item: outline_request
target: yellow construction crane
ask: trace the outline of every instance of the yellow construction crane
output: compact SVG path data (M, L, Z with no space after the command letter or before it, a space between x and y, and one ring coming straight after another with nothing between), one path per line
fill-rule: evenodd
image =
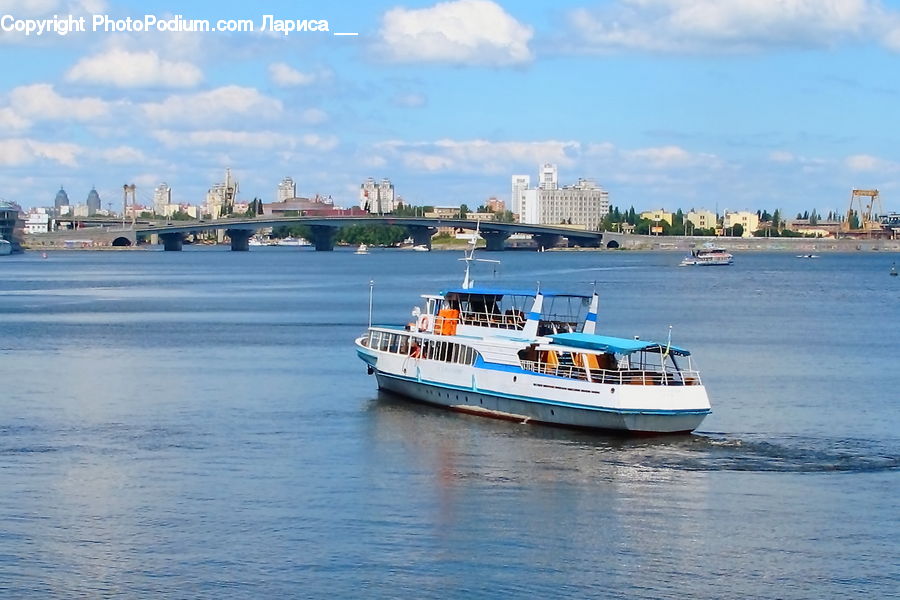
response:
M859 224L857 231L868 232L881 229L881 225L876 217L882 213L882 209L878 189L852 189L847 215L841 228L845 231L851 231L851 218L854 213L858 216ZM866 198L868 198L868 202L864 202Z

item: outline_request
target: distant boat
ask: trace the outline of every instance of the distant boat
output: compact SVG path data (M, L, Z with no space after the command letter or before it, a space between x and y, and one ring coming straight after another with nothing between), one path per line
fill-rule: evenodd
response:
M890 276L897 276L898 274L895 264L892 264L892 266L890 270Z
M0 238L0 256L10 255L12 252L12 244L8 241L4 239Z
M276 245L281 246L307 246L311 245L310 242L303 238L290 237L286 237L279 240Z
M707 242L700 248L692 250L690 256L685 257L681 262L679 266L691 266L695 265L704 266L723 266L733 264L733 255L726 251L724 248L718 247L711 243Z
M428 246L424 245L416 245L412 247L412 250L422 252L428 252L431 250Z
M355 252L355 254L359 255L368 254L368 249L366 245L361 243Z
M817 255L811 254L808 254L804 255L797 255L797 258L811 259L815 259L820 257Z

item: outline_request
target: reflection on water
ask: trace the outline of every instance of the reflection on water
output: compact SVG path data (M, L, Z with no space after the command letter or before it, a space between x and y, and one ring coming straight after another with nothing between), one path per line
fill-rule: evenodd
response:
M369 410L375 414L380 427L395 429L391 436L418 442L425 448L434 429L446 430L451 438L456 432L463 436L474 428L486 431L499 440L498 447L484 450L492 457L515 442L516 464L509 469L510 476L543 469L564 480L578 481L619 478L641 478L640 474L658 470L695 471L740 471L813 473L830 471L871 472L900 470L900 456L892 453L891 445L873 440L836 438L802 438L797 436L782 440L748 435L742 438L724 434L699 434L632 438L615 435L534 424L522 424L453 412L442 408L411 402L389 392L379 391L377 398L370 402Z

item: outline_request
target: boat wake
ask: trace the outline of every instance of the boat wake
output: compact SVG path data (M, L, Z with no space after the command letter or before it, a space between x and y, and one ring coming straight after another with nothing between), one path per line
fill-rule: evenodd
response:
M662 451L660 455L661 463L657 466L694 471L787 472L792 473L842 472L879 472L900 470L900 453L896 447L888 447L884 441L861 439L839 439L792 437L777 439L757 439L720 434L707 433L690 436L689 441L677 442L672 448L676 453Z

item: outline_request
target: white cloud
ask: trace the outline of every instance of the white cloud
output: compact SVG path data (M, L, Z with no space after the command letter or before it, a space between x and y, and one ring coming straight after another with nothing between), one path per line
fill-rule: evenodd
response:
M552 162L563 165L572 165L574 156L580 152L580 143L572 141L496 142L484 140L466 140L460 141L443 139L432 142L407 142L392 140L376 144L374 152L398 159L410 168L432 172L454 170L462 172L471 172L501 174L515 168L526 166L532 167L545 162Z
M769 155L769 159L774 162L783 163L789 163L793 162L796 158L792 153L785 151L772 151Z
M849 155L844 161L845 166L852 171L861 172L892 172L900 170L900 164L874 156L865 154Z
M9 107L2 107L0 110L0 129L10 131L17 131L26 129L30 127L31 122L17 113Z
M320 124L328 120L328 114L323 110L315 108L303 110L300 116L301 120L305 123L314 125L316 124Z
M497 3L487 0L456 0L437 4L430 8L418 9L393 8L384 14L377 47L384 58L397 62L428 62L471 65L489 65L493 66L512 65L530 62L534 56L528 46L534 29L521 23L507 13Z
M321 136L314 134L309 134L294 136L272 131L236 131L220 129L184 132L168 130L155 131L150 135L169 148L190 147L221 147L280 149L291 149L299 146L321 150L330 150L337 146L338 142L337 138L333 136Z
M398 106L408 108L419 108L425 106L427 103L427 99L425 95L420 93L398 93L393 98L393 103Z
M652 168L666 168L696 166L702 165L710 167L718 166L718 159L710 154L695 154L677 146L665 146L663 147L655 147L626 151L621 154L624 158Z
M9 94L11 108L20 116L30 118L34 120L64 120L87 121L98 119L108 115L110 108L110 104L98 98L73 98L60 96L50 84L35 84L14 88Z
M118 47L93 56L83 58L67 72L66 79L72 82L101 84L122 88L157 87L168 88L182 88L196 86L202 79L202 71L190 62L161 59L155 50L139 51L129 51Z
M743 0L618 0L600 11L577 9L569 14L570 24L576 35L569 46L570 51L603 52L626 50L695 53L715 51L740 52L764 50L773 47L829 47L846 40L866 41L880 37L887 46L892 38L900 42L896 27L897 13L891 13L875 0L781 0L777 1Z
M226 121L238 116L273 118L280 116L283 110L283 105L279 100L263 95L254 88L230 85L199 93L174 95L159 103L150 103L142 105L145 115L155 121L200 123Z
M109 163L121 164L144 163L148 162L146 155L139 149L129 146L124 145L100 151L99 155L101 159Z
M318 76L312 73L304 73L293 68L287 64L282 62L270 64L268 69L271 80L277 85L281 87L285 87L302 86L312 84L317 80Z
M20 139L0 139L0 165L8 167L27 165L42 160L48 160L66 166L77 166L77 158L84 150L76 144L66 143L51 143L19 138Z

